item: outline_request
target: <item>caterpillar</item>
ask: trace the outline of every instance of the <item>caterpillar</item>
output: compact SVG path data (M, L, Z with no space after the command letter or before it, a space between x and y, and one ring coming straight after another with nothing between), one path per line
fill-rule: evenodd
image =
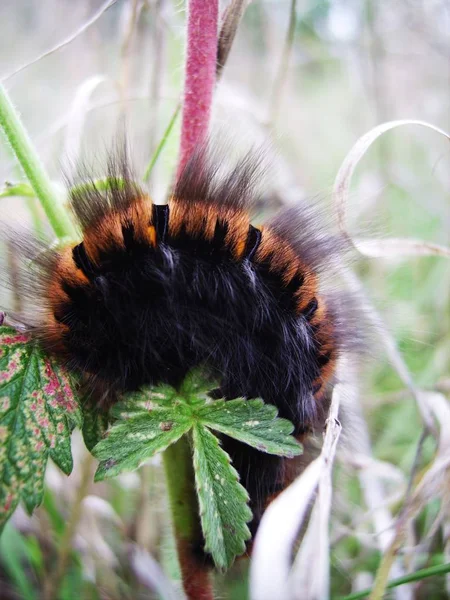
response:
M355 349L359 334L351 297L322 290L323 277L332 269L334 259L346 252L345 239L324 229L320 213L308 206L286 209L259 227L250 222L250 209L256 199L255 184L260 174L260 159L254 154L245 155L227 175L221 175L218 163L204 147L195 152L176 182L167 205L156 205L133 179L127 157L109 159L107 189L101 189L93 183L72 187L70 202L82 235L81 242L53 250L40 241L14 241L22 254L33 260L20 292L34 299L35 308L18 317L67 368L83 373L93 390L106 390L110 398L148 385L169 384L177 388L193 368L201 367L218 385L209 392L213 398L260 398L278 408L279 414L293 422L298 439L323 423L336 375L336 364L342 352ZM295 477L299 462L261 453L225 436L222 442L249 493L253 518L251 529L254 534L267 503Z

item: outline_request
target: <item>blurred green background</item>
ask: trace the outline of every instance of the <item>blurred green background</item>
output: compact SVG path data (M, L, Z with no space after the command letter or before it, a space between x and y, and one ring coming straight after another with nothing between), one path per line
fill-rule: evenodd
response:
M415 118L450 130L450 4L445 0L297 0L293 42L286 71L280 74L291 5L287 0L255 0L248 4L216 94L214 124L244 147L267 142L272 166L263 190L261 210L273 210L301 199L330 203L333 181L346 154L362 134L385 120ZM182 90L185 14L185 2L166 0L120 0L69 43L6 80L7 87L52 178L63 186L62 170L71 175L75 163L84 162L101 176L107 149L125 128L136 174L141 177L177 105ZM169 574L175 574L162 472L158 461L110 483L92 484L84 498L60 599L159 598L149 587L144 573L152 572L153 556ZM411 237L450 246L450 148L447 140L426 128L410 126L387 133L373 146L358 167L348 210L349 228L353 235L367 237ZM450 394L450 270L444 257L383 258L356 258L354 267L402 353L417 385ZM40 598L76 497L85 450L77 433L74 437L75 471L68 479L52 465L48 469L45 502L31 518L20 507L0 541L0 598ZM374 457L399 469L385 475L386 498L408 479L423 425L414 401L389 363L375 334L371 355L360 371L360 406L372 440ZM2 0L0 7L0 76L8 75L83 27L104 3L97 0ZM338 463L332 519L332 598L372 584L381 555L358 477L358 468L343 457ZM448 561L448 518L445 501L433 500L411 525L405 559L411 570ZM155 200L164 201L176 161L179 134L177 125L151 175L149 186ZM238 600L247 598L246 564L241 561L226 577L216 577L220 597ZM2 198L2 218L31 219L41 209L30 199ZM449 585L442 576L418 583L411 598L446 599ZM0 183L20 181L24 178L5 143L0 148ZM420 459L423 469L432 458L436 446L428 440ZM362 420L344 434L357 439ZM400 497L387 505L395 515ZM443 516L434 530L432 524L438 515Z

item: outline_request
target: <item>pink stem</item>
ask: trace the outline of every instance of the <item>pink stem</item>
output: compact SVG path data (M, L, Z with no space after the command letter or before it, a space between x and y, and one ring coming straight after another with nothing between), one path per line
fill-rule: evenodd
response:
M188 11L187 42L187 52L181 137L180 154L178 169L178 175L182 171L196 146L205 140L208 132L212 100L216 76L216 64L218 37L218 0L189 0Z

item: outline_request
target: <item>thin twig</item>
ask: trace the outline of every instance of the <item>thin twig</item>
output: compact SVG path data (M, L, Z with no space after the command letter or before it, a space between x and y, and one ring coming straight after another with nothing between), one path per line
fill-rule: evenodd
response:
M282 93L286 80L291 53L295 36L296 18L296 0L291 0L289 23L280 63L274 82L272 89L272 94L270 104L269 122L273 124L275 123L280 104Z
M117 0L107 0L92 17L83 23L82 25L66 38L48 50L44 52L32 60L22 65L2 78L1 81L3 83L32 65L38 62L69 44L82 34L89 28L102 16L104 12L117 2Z

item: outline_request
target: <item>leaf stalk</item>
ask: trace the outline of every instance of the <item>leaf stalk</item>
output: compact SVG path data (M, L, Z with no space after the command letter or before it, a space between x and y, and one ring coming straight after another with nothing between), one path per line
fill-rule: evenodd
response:
M195 485L195 479L191 449L188 436L184 435L178 441L167 448L163 454L163 460L172 519L184 589L188 600L213 600L213 591L209 572L200 553L203 545L203 538L199 516L199 509Z

